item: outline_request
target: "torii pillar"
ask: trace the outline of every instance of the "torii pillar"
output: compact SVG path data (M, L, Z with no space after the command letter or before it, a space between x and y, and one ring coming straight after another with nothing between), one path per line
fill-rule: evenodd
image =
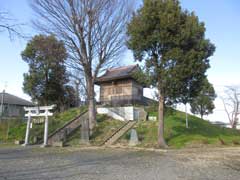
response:
M27 124L25 137L24 146L27 146L29 143L29 137L30 131L31 117L30 113L28 113L28 119Z
M46 110L45 120L44 133L44 142L42 146L42 147L46 147L48 144L48 110Z

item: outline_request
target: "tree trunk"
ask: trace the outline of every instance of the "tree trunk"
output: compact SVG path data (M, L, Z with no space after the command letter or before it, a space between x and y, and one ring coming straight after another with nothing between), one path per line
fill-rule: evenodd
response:
M158 135L158 146L161 148L167 148L167 145L164 139L164 99L163 94L162 96L159 90L159 103L158 112L159 118L158 116L159 120Z
M232 129L237 129L237 120L234 118L232 125Z
M94 98L90 98L89 101L88 107L89 113L89 125L90 135L92 135L93 131L94 126L95 128L96 122L96 109L95 109L96 107Z
M200 114L202 121L203 119L204 113L203 109L203 105L201 105L200 108Z
M45 106L48 106L48 90L49 86L48 88L49 84L49 80L48 75L49 77L48 69L48 67L45 71L45 82L46 80L45 89L45 100L44 98L45 102Z
M78 82L74 82L76 83L76 88L75 86L76 90L76 102L75 104L78 108L80 106L80 102L79 93L79 81L76 81Z
M87 82L88 88L87 87L88 93L88 103L89 119L89 132L91 136L92 134L94 126L95 128L96 122L96 111L95 96L94 87L94 83L92 78L87 78Z

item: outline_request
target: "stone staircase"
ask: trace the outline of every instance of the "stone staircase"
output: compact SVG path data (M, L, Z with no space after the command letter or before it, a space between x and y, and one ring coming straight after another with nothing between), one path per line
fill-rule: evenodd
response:
M104 141L105 142L101 144L104 145L108 146L113 144L121 137L131 129L137 122L138 121L128 121L116 131Z
M84 121L87 117L88 119L88 111L85 111L75 118L65 124L60 128L59 128L52 133L48 136L48 145L54 145L54 143L65 142L67 137L77 129L81 126L83 119Z

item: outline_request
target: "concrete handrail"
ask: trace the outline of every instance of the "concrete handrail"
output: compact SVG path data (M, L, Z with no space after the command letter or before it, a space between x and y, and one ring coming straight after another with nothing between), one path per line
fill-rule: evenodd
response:
M60 131L70 124L74 121L81 117L82 116L86 113L88 113L88 111L86 110L79 115L73 119L67 122L61 127L57 129L48 136L48 138L50 138L58 132Z
M103 141L104 142L100 144L103 145L109 140L122 129L128 125L130 121L128 121L125 123L115 131L108 137Z

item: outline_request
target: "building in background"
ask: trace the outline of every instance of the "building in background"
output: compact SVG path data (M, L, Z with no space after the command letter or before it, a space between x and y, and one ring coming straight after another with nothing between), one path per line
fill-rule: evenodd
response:
M24 106L33 106L35 105L31 102L18 97L5 92L4 90L1 94L0 92L0 116L1 120L3 118L20 117L23 117L24 115Z
M157 102L152 99L149 99L143 95L143 89L147 87L145 84L138 81L136 77L136 73L141 70L138 65L129 65L131 66L126 66L108 69L103 75L99 77L95 80L95 84L100 86L100 96L99 101L100 99L99 105L100 104L97 108L97 112L100 114L106 114L111 117L115 119L123 121L140 120L147 120L147 112L145 111L143 106L148 106Z
M210 123L213 123L211 124L217 125L224 128L231 128L231 127L230 123L226 123L221 121L215 121ZM236 127L236 129L240 129L240 123L238 123Z
M121 106L138 104L143 105L147 105L148 101L148 98L144 97L143 94L143 88L145 88L145 85L138 82L137 81L134 77L134 73L141 69L139 67L138 65L129 65L131 66L127 66L109 69L101 76L96 79L95 84L100 86L100 102L103 106L105 104L112 105L116 105Z

